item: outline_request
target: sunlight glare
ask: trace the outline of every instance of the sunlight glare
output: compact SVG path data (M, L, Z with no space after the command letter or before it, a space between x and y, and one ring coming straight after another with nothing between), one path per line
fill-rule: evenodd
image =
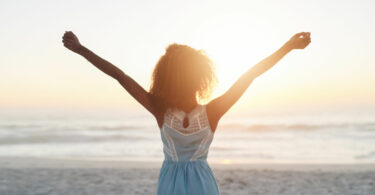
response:
M226 160L223 160L223 164L227 165L232 164L232 161L228 159L224 159Z

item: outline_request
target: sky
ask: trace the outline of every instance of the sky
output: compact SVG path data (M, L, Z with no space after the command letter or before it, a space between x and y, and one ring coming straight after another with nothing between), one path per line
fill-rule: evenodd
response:
M212 99L222 94L247 70L282 46L293 34L300 32L311 32L312 43L304 50L294 50L286 56L273 68L255 80L241 99L236 103L231 112L239 112L261 110L297 110L301 111L339 109L347 110L356 109L375 109L375 11L375 1L368 0L358 1L326 1L322 0L310 1L280 1L274 0L252 1L106 1L0 1L0 94L0 109L142 109L132 97L114 80L98 70L83 58L64 48L60 38L66 30L74 31L83 45L120 68L145 88L149 88L151 74L154 66L169 44L174 43L186 44L197 49L203 49L215 63L219 82Z

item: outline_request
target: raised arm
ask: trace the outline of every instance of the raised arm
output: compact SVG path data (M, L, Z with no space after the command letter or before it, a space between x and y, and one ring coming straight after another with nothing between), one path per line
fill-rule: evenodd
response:
M213 100L207 104L207 112L210 123L212 130L216 129L219 119L225 114L242 95L246 90L255 78L256 78L268 70L272 67L282 58L293 49L304 49L311 41L310 37L310 33L301 32L295 35L279 49L271 55L261 61L257 64L251 68L237 80L229 90L224 94Z
M146 91L137 83L130 77L117 67L112 64L94 53L82 45L80 43L77 37L70 31L64 33L63 40L64 46L74 52L82 56L88 60L92 64L103 72L117 80L129 93L131 95L141 104L156 117L156 111L153 106L151 94Z

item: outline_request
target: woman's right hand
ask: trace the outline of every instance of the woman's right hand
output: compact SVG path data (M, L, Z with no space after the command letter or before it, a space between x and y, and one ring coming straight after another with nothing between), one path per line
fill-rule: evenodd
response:
M309 45L311 41L310 34L310 32L302 32L295 34L287 43L291 48L292 49L303 49Z
M63 42L65 47L72 51L76 53L80 53L79 52L82 47L82 46L79 41L77 37L74 33L70 31L66 31L63 36L62 38L63 38L62 42Z

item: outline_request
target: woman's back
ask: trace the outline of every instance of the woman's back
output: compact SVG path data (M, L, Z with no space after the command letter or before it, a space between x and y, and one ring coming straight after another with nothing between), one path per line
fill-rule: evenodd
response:
M163 143L163 149L165 157L162 168L159 175L158 194L219 194L218 188L215 179L207 161L208 150L213 138L213 133L210 127L206 112L205 105L198 105L188 114L180 110L173 110L169 109L165 112L163 125L160 130ZM185 129L183 123L185 116L188 121L188 125Z
M297 33L278 50L252 67L235 82L229 90L222 95L212 100L205 106L199 105L188 114L189 125L184 128L184 118L186 114L182 111L176 110L168 110L164 113L164 108L171 107L187 108L191 102L201 101L208 98L216 82L216 77L212 62L203 51L194 49L186 45L172 44L166 49L166 53L161 57L156 65L152 75L150 91L144 89L128 75L114 65L103 59L82 45L74 34L70 31L65 33L63 37L64 46L76 53L81 55L102 71L115 79L145 108L155 117L161 130L161 136L164 146L165 159L159 176L158 193L163 195L174 194L219 194L217 186L211 170L206 161L208 150L219 120L237 101L256 78L271 68L288 53L294 49L303 49L311 42L310 33L305 32Z

